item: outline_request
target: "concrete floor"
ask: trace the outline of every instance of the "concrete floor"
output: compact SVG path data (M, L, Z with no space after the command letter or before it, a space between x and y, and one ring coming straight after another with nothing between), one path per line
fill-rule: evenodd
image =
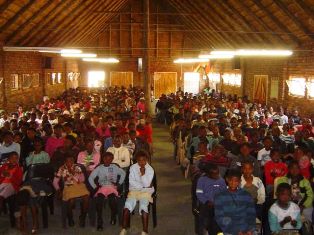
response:
M154 229L151 222L149 232L150 235L194 235L193 222L193 217L191 211L190 188L190 180L185 180L179 168L176 164L172 157L173 148L169 138L168 128L156 123L154 126L154 156L152 164L156 171L158 183L158 200L157 204L158 226ZM118 225L114 226L109 225L108 209L105 210L106 215L104 216L105 222L103 232L97 232L95 228L89 227L82 229L75 226L74 228L62 229L60 215L60 207L56 204L55 215L49 215L49 229L40 229L38 233L44 235L60 234L69 235L81 235L85 234L92 235L100 234L117 235L119 234L120 229ZM141 221L136 210L136 214L132 216L131 227L128 234L131 235L137 235L142 231L141 226ZM20 234L16 230L8 229L4 229L9 227L8 216L0 216L0 234L6 234L11 235ZM78 212L74 214L78 216Z

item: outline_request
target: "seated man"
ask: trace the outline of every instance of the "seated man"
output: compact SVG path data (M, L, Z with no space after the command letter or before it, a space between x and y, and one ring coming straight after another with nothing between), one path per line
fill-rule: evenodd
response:
M154 175L154 171L152 167L147 163L148 159L148 153L144 152L145 151L141 151L136 154L137 163L130 167L129 182L129 192L126 200L124 209L123 214L122 229L119 235L126 235L130 220L130 214L135 208L137 201L139 201L139 213L142 215L143 229L142 235L148 235L148 207L150 202L153 202L152 195L154 191L154 187L152 185Z

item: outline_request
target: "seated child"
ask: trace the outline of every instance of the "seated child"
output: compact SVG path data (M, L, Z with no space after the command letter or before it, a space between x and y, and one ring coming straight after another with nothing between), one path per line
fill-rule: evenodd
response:
M19 165L19 156L16 152L12 152L8 154L8 156L7 160L0 168L0 212L2 211L3 203L5 199L15 194L19 189L20 185L22 181L23 173L22 169Z
M98 178L98 183L99 187L95 195L97 198L96 204L97 208L97 218L98 216L97 229L99 231L103 230L103 225L102 210L104 206L104 201L107 197L109 201L109 205L111 209L111 223L112 225L116 224L117 204L117 198L119 194L117 190L117 185L121 185L124 182L126 174L123 170L116 165L112 163L114 157L112 153L106 151L103 156L103 164L94 169L88 179L90 184L95 190L97 186L95 183L95 179Z
M131 156L129 150L125 147L122 146L122 141L121 136L117 135L116 135L113 140L113 147L109 147L107 151L107 152L111 152L114 156L113 163L115 163L119 165L120 167L125 169L129 167L131 162Z
M47 152L43 151L43 141L41 138L35 137L34 144L34 151L30 153L28 157L26 159L26 165L27 167L33 164L48 163L50 162L50 158Z
M301 171L299 166L299 162L293 161L289 164L288 173L286 176L278 178L275 181L275 196L277 195L277 191L276 187L282 183L287 183L290 185L291 189L291 200L299 206L301 210L301 214L305 217L306 220L312 222L313 203L313 199L314 197L310 182L305 178L302 176Z
M255 177L253 174L253 166L252 162L247 161L249 162L242 162L242 167L241 188L248 192L252 197L255 203L257 218L261 219L262 215L263 207L263 205L265 201L265 189L264 185L262 181L259 177Z
M148 212L149 203L153 201L152 195L155 189L152 185L154 176L154 169L147 163L149 158L148 153L144 151L139 151L136 156L137 163L130 167L129 180L129 193L126 200L123 213L122 229L119 235L126 235L130 220L130 213L132 213L136 205L137 201L139 201L139 212L142 217L143 228L142 235L148 235L148 222L149 210Z
M269 161L265 164L264 169L265 178L266 184L266 189L267 195L273 195L274 181L277 177L281 177L286 175L288 173L288 169L286 164L280 161L280 153L279 149L277 149L273 148L270 153L271 161Z
M89 173L99 164L100 160L100 152L97 152L95 149L94 140L92 139L86 139L85 142L85 146L86 150L81 152L78 154L77 163L84 165L86 167L86 171Z
M291 188L289 184L285 183L282 183L278 185L276 193L278 199L272 206L269 211L268 219L269 221L271 231L275 234L279 234L286 235L290 231L285 231L285 230L299 230L302 226L300 213L300 209L298 205L291 201ZM298 231L297 232L294 234L298 234Z
M214 198L216 194L221 192L226 189L225 179L221 178L219 173L219 169L217 165L207 164L204 170L207 175L200 177L197 183L196 192L197 199L200 201L199 230L200 234L204 234L207 230L209 235L217 235L220 231L220 230L215 220L214 215Z
M85 226L85 220L88 208L89 200L89 192L86 187L85 182L85 178L83 173L80 167L74 163L74 156L70 155L67 155L64 165L60 167L54 179L53 184L56 190L58 195L62 195L62 200L67 202L67 213L69 226L72 227L74 226L73 213L72 208L73 210L75 199L78 198L82 198L83 200L82 208L80 218L80 226L83 227ZM59 184L62 179L64 186L62 193Z
M256 228L256 215L254 201L251 195L244 190L239 188L241 180L241 173L234 169L230 169L226 177L227 181L228 188L222 192L217 194L214 199L215 217L217 223L220 228L224 234L241 235L252 235Z

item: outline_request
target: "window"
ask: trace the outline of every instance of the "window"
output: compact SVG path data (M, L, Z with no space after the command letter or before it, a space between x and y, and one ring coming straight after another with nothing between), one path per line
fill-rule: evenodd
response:
M242 79L241 74L227 73L226 73L222 75L223 79L223 83L228 85L235 86L241 86L241 81Z
M40 74L36 73L32 75L32 83L33 87L39 87L40 84L39 75Z
M57 82L58 84L62 83L62 73L57 73Z
M57 73L52 73L51 75L51 79L50 84L53 85L57 83Z
M17 74L11 74L11 88L12 90L16 90L19 89L19 75Z
M103 71L89 71L88 74L88 87L104 87L105 77L105 72Z
M289 90L289 95L303 97L305 96L306 80L304 77L291 77L288 81L287 79L287 83Z
M74 79L74 73L73 72L69 72L68 75L68 80L72 82Z
M313 99L314 99L314 76L313 78L309 78L307 84L306 83L307 87L308 93L308 98Z
M32 76L29 74L23 74L22 79L22 88L30 88L32 83Z
M199 73L191 72L185 72L184 75L184 92L192 93L194 94L198 94L199 92L199 85L200 75Z
M218 73L210 73L207 75L210 81L212 82L219 83L220 81L220 74Z

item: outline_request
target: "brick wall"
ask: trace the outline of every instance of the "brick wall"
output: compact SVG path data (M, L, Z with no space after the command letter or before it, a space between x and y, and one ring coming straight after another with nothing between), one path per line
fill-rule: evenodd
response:
M60 94L68 87L77 87L77 81L69 82L66 76L68 72L79 72L77 61L73 60L65 60L58 56L53 56L52 61L52 69L43 69L43 54L32 52L8 52L0 51L0 80L3 76L4 79L1 85L0 98L0 109L5 109L9 111L15 111L18 103L28 108L42 101L42 97L46 95L54 97ZM28 88L22 88L22 80L23 74L39 74L39 83L38 87L33 84ZM53 85L47 84L47 74L53 72L58 73L62 73L62 83ZM12 84L11 75L13 74L18 74L19 78L19 89L11 89L11 82Z

